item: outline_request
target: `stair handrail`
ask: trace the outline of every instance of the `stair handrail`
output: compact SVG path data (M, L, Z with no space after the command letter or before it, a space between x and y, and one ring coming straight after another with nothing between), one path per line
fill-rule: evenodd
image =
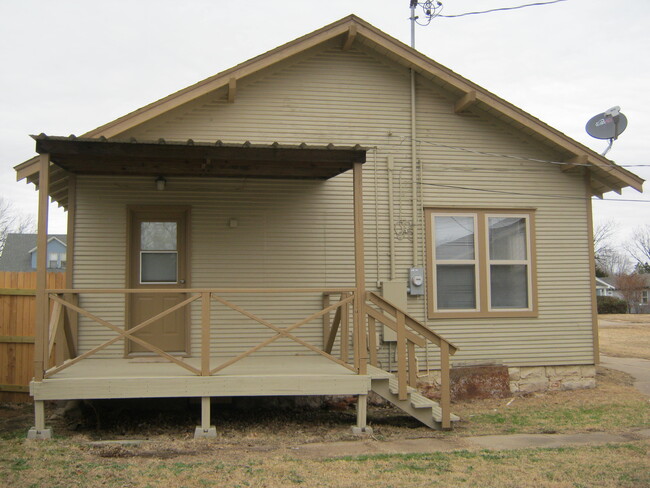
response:
M383 310L394 316L397 309L404 313L406 325L421 336L430 342L439 346L443 341L449 345L450 355L454 355L458 348L451 342L430 329L419 321L397 306L385 298L377 294L376 292L368 291L366 294L367 300L371 302Z
M374 326L374 320L378 320L396 330L397 334L398 366L397 380L400 399L404 399L407 389L406 358L409 358L408 365L411 381L413 377L413 372L415 345L421 345L420 341L415 341L414 337L420 336L427 342L437 345L440 349L441 379L441 397L440 406L442 413L442 420L441 425L442 429L447 430L451 428L450 394L450 365L449 356L455 354L458 349L455 345L430 329L396 305L374 292L368 291L365 299L385 312L395 317L395 321L382 316L366 304L366 313Z

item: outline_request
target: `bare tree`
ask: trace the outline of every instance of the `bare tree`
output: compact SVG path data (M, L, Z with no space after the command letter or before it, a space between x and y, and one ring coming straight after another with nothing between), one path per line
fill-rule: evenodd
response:
M611 268L611 261L620 261L620 257L614 255L616 252L611 243L611 238L617 230L617 224L611 220L599 223L595 226L593 232L593 238L594 252L596 263L597 275L599 271L604 275L611 274L609 268Z
M10 233L25 233L34 232L35 228L34 219L31 215L24 215L17 211L12 203L4 198L0 197L0 254L2 253L7 236Z
M612 249L609 253L603 255L598 266L605 272L607 276L615 276L627 274L632 268L631 263L627 255L616 250Z
M639 227L633 232L631 240L626 243L625 248L628 253L639 263L642 265L650 263L650 224L646 224L645 226Z
M641 275L634 273L629 274L620 274L615 277L614 285L628 305L628 312L631 312L635 310L641 302L643 289L645 286L645 281Z

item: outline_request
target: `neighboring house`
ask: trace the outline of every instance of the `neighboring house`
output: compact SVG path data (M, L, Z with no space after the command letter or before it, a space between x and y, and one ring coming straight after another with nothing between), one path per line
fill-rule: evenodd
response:
M37 234L23 234L9 233L7 237L3 251L0 257L0 271L25 272L31 272L36 271L37 255ZM57 234L48 236L47 243L47 272L64 272L66 269L67 254L66 235Z
M50 196L69 211L68 275L75 300L54 294L53 324L58 323L61 307L80 315L65 333L71 360L47 370L47 334L41 332L32 390L36 403L36 432L43 430L43 401L51 399L201 396L203 417L199 434L208 433L211 396L348 394L359 396L358 428L365 428L365 396L372 389L424 421L410 405L421 405L405 386L416 384L418 372L439 368L442 382L442 414L428 412L428 425L449 426L448 359L452 354L456 363L502 363L511 368L513 391L529 391L563 383L593 385L598 352L590 197L629 186L641 191L643 179L352 15L119 118L80 137L34 136L39 156L16 167L19 178L51 189ZM40 291L40 331L48 324L44 291ZM47 213L46 196L41 195L40 213Z
M649 299L650 285L650 274L640 274L645 283L645 285L639 296L639 301L630 304L629 309L631 313L650 313L650 303ZM597 278L597 282L602 283L599 287L597 283L597 295L601 296L600 290L606 287L607 296L613 296L620 299L625 299L621 293L616 287L616 277L605 277L603 278Z
M607 277L602 278L596 277L596 296L615 296L615 286L609 281L614 281ZM619 298L618 293L616 296Z

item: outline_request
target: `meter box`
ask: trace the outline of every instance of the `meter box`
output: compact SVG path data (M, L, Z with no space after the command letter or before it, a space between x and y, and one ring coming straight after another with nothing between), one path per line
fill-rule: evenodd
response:
M409 270L409 276L408 289L409 295L413 296L417 296L424 295L424 268L420 267L411 267Z

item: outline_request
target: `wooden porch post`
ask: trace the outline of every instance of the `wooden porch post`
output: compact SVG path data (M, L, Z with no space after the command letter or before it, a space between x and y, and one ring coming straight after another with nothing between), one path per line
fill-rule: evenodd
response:
M48 153L40 155L38 211L37 250L35 337L34 360L34 381L39 382L43 380L45 370L48 366L49 358L48 317L49 313L48 299L46 293L47 283L47 243L49 199L49 172L50 158ZM28 433L28 439L46 439L51 437L51 431L45 428L45 421L44 402L40 400L34 400L35 414L35 426Z
M46 293L47 281L47 245L49 198L48 192L49 184L49 154L41 154L40 159L38 209L36 289L35 339L34 368L34 381L43 381L44 371L48 365L48 347L49 342L47 326L48 322L48 306Z
M76 175L68 174L68 197L67 220L66 269L66 280L65 287L72 290L74 286L74 260L75 238L76 202ZM68 340L71 347L68 348L69 357L65 359L71 359L76 356L78 331L78 313L66 308L65 315L68 327L69 336ZM74 304L78 304L78 295L74 294L65 294L64 299Z
M356 344L355 352L358 352L358 373L363 375L367 374L368 349L366 343L366 333L364 316L365 296L364 235L363 222L363 194L362 171L362 163L355 162L353 168L353 175L354 221L355 263L355 288L356 286L354 305L354 329Z

